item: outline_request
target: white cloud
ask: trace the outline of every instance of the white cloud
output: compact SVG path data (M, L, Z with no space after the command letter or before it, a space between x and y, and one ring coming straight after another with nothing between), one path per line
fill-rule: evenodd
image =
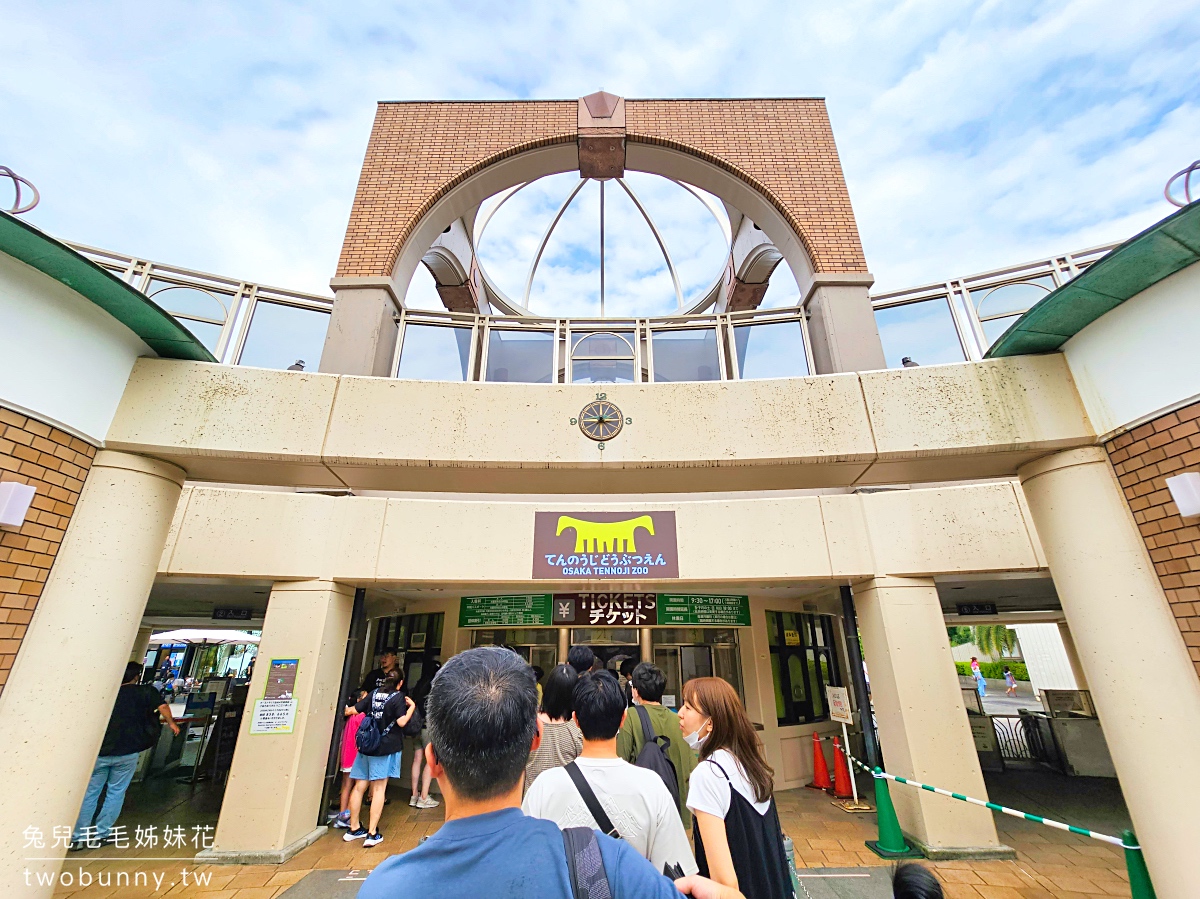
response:
M378 99L575 97L600 87L629 96L826 96L869 262L881 288L893 289L1126 237L1171 211L1161 198L1162 183L1197 154L1200 11L1198 0L1136 4L1107 0L1032 2L850 2L839 4L629 2L478 4L240 4L54 3L17 0L5 9L9 41L0 68L0 160L36 182L45 200L29 219L56 235L180 265L322 293L334 269L374 109ZM657 250L631 222L626 244L614 243L614 260L638 275L612 297L621 309L657 302L662 276L649 271ZM584 276L551 264L562 291L587 293ZM702 281L704 238L686 259L691 281ZM686 227L670 204L664 213L677 237ZM523 285L525 261L510 262Z

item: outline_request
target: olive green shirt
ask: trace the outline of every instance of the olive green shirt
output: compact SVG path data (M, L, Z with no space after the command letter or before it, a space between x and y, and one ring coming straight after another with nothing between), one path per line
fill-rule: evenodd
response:
M690 776L697 764L697 755L684 741L677 713L659 704L644 704L656 734L667 737L671 742L666 754L675 767L679 785L679 812L685 829L691 826L691 814L686 806ZM617 745L617 756L634 764L645 743L639 713L631 707L618 734Z

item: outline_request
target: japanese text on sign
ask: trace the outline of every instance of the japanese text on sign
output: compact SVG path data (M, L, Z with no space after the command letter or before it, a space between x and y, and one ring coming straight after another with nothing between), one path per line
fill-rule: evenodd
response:
M460 602L459 627L547 627L551 625L551 598L549 594L528 595L463 597Z
M254 712L249 732L256 735L265 734L289 734L293 732L297 703L293 697L288 699L261 699L255 701Z

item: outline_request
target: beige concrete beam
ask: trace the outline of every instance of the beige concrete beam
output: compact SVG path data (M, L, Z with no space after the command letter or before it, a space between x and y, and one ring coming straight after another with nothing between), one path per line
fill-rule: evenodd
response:
M336 712L340 709L339 687L353 605L354 588L326 580L277 583L270 595L256 664L212 849L198 854L197 861L224 863L283 863L326 831L317 825L325 769ZM263 696L272 659L299 659L294 695L297 707L292 733L250 734L257 700Z
M52 839L54 828L74 825L135 639L174 511L179 500L184 472L171 464L118 452L98 452L0 700L0 744L5 754L0 773L0 815L9 825L0 841L0 894L7 896L49 897L54 889L36 886L36 874L59 871L66 848ZM48 666L64 660L86 667L86 674L54 686L70 699L66 706L48 692ZM34 852L26 848L21 834L29 825L43 830L46 848ZM50 861L25 861L28 855L50 856ZM34 886L25 883L24 871L33 872Z
M531 575L534 511L578 511L577 505L557 503L342 497L193 486L180 504L160 573L180 577L322 578L358 583L378 581L450 584L512 584L524 591ZM782 583L868 576L878 573L909 575L994 571L1035 571L1042 567L1025 525L1014 482L872 494L614 504L614 511L675 510L677 518L681 580L708 584L757 580ZM588 503L588 508L603 512L605 504Z
M932 579L880 577L853 586L865 660L869 670L880 739L889 772L985 800L987 794L954 667L936 587ZM919 843L930 858L1011 856L1013 852L1000 844L990 810L893 783L890 792L902 829Z
M1019 475L1041 538L1079 660L1089 685L1129 811L1159 899L1181 899L1195 895L1200 876L1200 815L1200 781L1194 776L1200 754L1200 683L1148 552L1105 451L1090 447L1057 454L1024 466Z
M192 479L263 485L348 486L355 489L515 493L655 493L825 487L1012 476L1019 465L1057 449L1090 444L1095 439L1061 355L1047 355L944 366L791 379L606 386L606 393L630 421L602 450L570 422L595 395L594 386L426 382L274 371L165 360L139 359L107 438L107 446L167 459L185 468ZM509 411L519 410L520 427Z

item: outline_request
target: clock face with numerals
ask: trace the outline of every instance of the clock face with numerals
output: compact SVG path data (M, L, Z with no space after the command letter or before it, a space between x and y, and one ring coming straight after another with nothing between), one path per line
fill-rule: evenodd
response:
M595 441L607 441L616 436L622 430L623 418L620 409L607 400L597 400L586 405L581 411L578 417L578 424L584 435Z

